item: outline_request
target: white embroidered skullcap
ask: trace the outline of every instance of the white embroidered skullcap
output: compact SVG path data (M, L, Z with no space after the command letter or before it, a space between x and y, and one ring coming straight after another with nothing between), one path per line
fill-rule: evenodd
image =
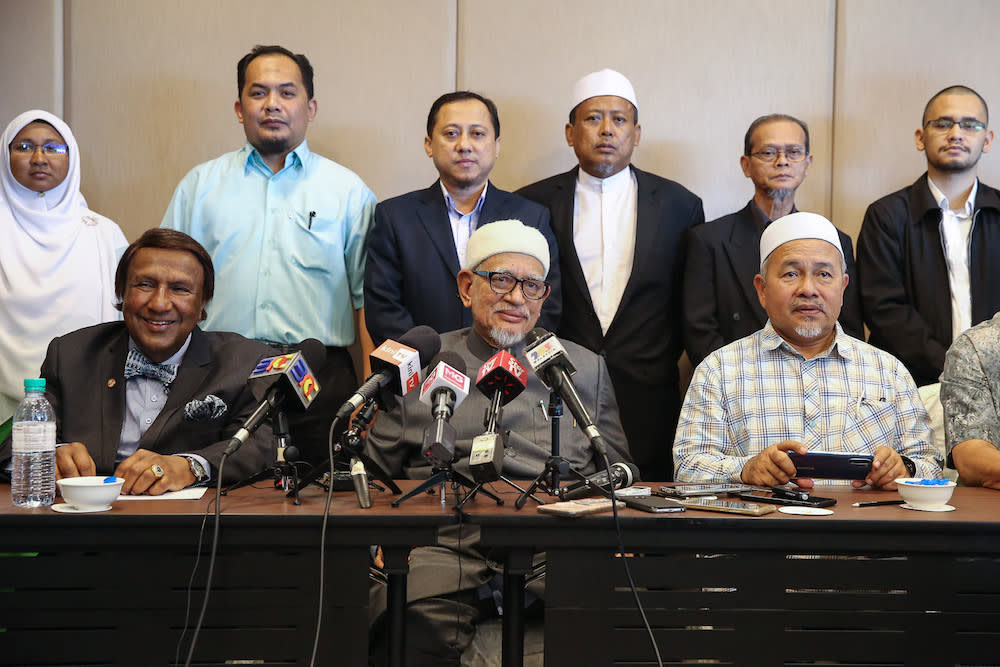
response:
M571 108L574 108L587 99L599 96L616 96L625 99L638 109L637 98L633 87L628 78L619 72L611 69L604 69L586 75L577 81L573 88Z
M806 212L797 212L782 217L769 224L762 234L760 242L761 271L766 258L777 248L784 243L796 240L809 239L817 239L826 241L835 247L843 259L844 255L837 230L829 220L818 214Z
M465 268L474 269L489 257L503 253L519 253L533 257L541 263L544 276L548 275L550 259L548 243L543 235L537 229L524 225L520 220L502 220L482 225L471 235L467 247Z

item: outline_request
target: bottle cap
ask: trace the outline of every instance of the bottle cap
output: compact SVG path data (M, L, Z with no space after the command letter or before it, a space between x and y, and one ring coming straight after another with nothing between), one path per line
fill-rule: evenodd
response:
M26 378L24 381L24 387L25 391L44 391L46 386L46 382L44 378Z

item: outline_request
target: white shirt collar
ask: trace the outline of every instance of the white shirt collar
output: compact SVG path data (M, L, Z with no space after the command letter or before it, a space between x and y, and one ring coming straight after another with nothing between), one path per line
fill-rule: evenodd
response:
M632 179L630 167L626 167L614 175L604 178L597 178L585 172L582 168L578 170L578 184L583 187L592 191L599 192L613 190L626 187L626 184L631 187Z
M947 211L951 210L948 199L932 180L929 175L927 181L932 196L942 210ZM978 188L978 179L976 179L965 202L964 212L963 217L968 217L972 215Z

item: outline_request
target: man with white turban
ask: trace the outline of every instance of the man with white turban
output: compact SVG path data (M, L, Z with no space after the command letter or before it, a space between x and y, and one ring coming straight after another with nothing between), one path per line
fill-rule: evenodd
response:
M760 240L761 272L753 279L758 297L769 318L762 330L711 353L697 368L682 408L674 449L677 480L739 482L756 485L779 485L792 481L809 488L814 481L799 477L787 452L848 452L875 456L867 479L852 484L894 490L897 477L939 475L940 467L931 444L928 417L910 374L896 358L844 333L837 321L849 278L837 230L825 217L800 211L774 221L764 232Z
M680 404L678 360L682 352L681 299L683 268L683 238L687 229L705 221L701 199L680 185L632 166L631 157L640 140L637 97L631 83L622 73L606 68L583 77L574 85L565 135L578 160L578 167L521 189L516 193L548 207L559 250L563 305L558 335L600 354L606 360L617 395L623 423L631 451L644 479L669 480L672 474L670 442Z

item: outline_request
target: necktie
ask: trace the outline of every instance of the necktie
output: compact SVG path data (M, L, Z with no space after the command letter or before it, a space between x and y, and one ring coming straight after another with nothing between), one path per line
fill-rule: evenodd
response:
M133 377L141 376L160 381L164 386L165 391L169 391L169 387L176 377L178 364L160 364L152 362L138 349L131 349L128 353L124 370L124 378L127 380Z

